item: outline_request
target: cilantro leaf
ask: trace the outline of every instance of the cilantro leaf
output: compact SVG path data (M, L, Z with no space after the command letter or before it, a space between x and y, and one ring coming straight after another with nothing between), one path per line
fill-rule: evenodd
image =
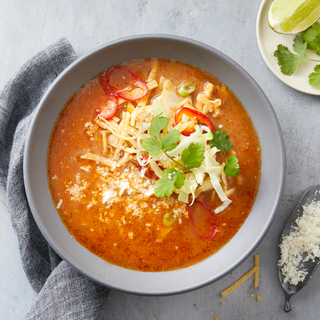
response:
M169 179L165 179L161 178L162 179L157 180L155 185L154 194L157 198L162 198L166 196L168 197L171 196L174 191L174 183L173 181Z
M179 189L183 186L185 178L185 174L182 172L173 168L166 168L162 173L162 178L156 181L154 192L154 195L159 198L161 198L165 196L171 196L174 191L175 188Z
M167 133L167 134L163 136L160 143L161 147L162 150L166 151L170 151L177 147L177 143L179 142L180 135L180 131L178 130L172 130Z
M301 56L305 56L303 57L307 58L305 55L307 48L308 43L304 41L303 37L301 35L297 35L296 37L295 35L293 47L294 51L300 55Z
M301 54L297 55L290 52L288 48L280 44L277 48L278 49L274 52L274 56L278 58L278 63L280 66L281 72L286 75L292 75L295 71L299 69L303 61L307 60L307 58L304 53L302 56ZM297 46L296 50L300 51L300 54L302 51L301 46L297 44ZM305 45L306 47L306 42Z
M294 40L293 49L297 54L292 53L288 48L282 45L278 45L277 49L274 53L274 56L278 59L278 63L280 67L281 72L286 75L292 75L295 71L299 69L303 61L307 60L315 62L320 62L320 60L311 59L306 56L307 49L314 50L316 51L317 55L320 55L320 23L316 22L306 30L300 33L300 35L295 36ZM320 71L318 66L314 67L314 72L309 75L309 84L312 86L318 86L320 83Z
M225 167L224 166L224 171L227 176L236 177L240 172L239 167L238 160L236 156L230 156L227 160Z
M169 180L173 180L175 188L179 189L183 186L185 178L185 174L181 171L171 167L166 169L162 172L162 177L164 178L168 178Z
M319 55L320 47L320 23L316 22L315 24L303 32L301 34L302 38L307 42L307 45L308 49L313 50L317 50L317 54Z
M150 135L154 135L158 140L160 143L160 132L167 126L169 122L169 118L164 117L160 114L159 114L152 119L151 124L149 131Z
M213 139L209 141L210 147L215 147L221 151L223 151L223 152L231 150L233 145L229 137L226 132L226 131L218 129L216 129L213 133Z
M313 71L309 76L309 81L308 81L311 86L318 86L320 83L320 65L316 65L314 69L314 73Z
M142 145L147 152L151 155L156 155L161 149L158 142L157 141L154 137L148 137L150 138L145 138L141 140Z
M205 149L203 144L199 142L195 142L197 143L190 143L187 148L183 150L181 155L181 159L187 169L189 170L193 168L197 168L201 166L201 164L205 157L204 156Z

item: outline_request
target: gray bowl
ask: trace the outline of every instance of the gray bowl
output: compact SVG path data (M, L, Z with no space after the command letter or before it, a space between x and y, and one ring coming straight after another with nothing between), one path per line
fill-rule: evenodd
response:
M236 63L222 53L206 45L192 40L174 36L160 35L143 35L114 41L95 50L74 62L58 77L40 102L30 128L25 149L24 166L24 178L28 201L37 224L49 243L56 252L82 274L102 285L134 294L155 295L164 295L184 292L205 286L228 274L249 256L264 237L276 213L284 186L285 162L285 153L281 130L275 114L266 96L251 76ZM108 67L129 60L152 57L165 58L183 61L204 69L215 75L231 89L241 101L250 115L259 135L262 149L262 168L260 189L251 213L237 234L221 250L204 261L190 267L174 271L153 273L134 271L109 264L90 252L77 242L69 233L59 217L52 202L47 183L46 162L47 149L51 131L62 107L67 101L83 84Z

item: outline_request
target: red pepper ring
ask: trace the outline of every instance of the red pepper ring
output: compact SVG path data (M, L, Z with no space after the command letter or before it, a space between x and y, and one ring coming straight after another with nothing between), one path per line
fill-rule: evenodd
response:
M197 237L203 240L210 240L216 235L217 231L216 223L214 221L213 224L212 224L210 232L205 236L200 236L198 233L197 229L196 229L193 217L191 213L190 206L188 206L187 210L191 221L192 227ZM213 215L211 208L210 208L205 204L201 201L197 200L195 200L193 204L194 206L194 204L202 206L206 211Z
M100 106L97 110L98 114L107 120L113 117L116 113L119 107L118 102L118 98L115 96L111 94L109 95L104 95L104 96L101 100L103 101L99 101Z
M119 97L129 101L133 101L138 100L145 96L148 92L148 88L145 82L140 79L139 77L129 70L125 68L120 66L116 66L108 69L103 76L103 82L105 86L109 89L111 93Z
M176 125L181 122L183 115L185 115L190 118L201 122L208 126L211 132L215 131L215 127L211 120L204 114L199 111L185 107L181 107L183 108L178 109L175 115L175 123ZM190 124L186 129L181 132L183 135L188 136L195 132L194 125Z

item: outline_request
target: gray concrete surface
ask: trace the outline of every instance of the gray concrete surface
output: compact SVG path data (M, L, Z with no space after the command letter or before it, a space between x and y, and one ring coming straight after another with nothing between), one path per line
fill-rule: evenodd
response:
M117 1L113 0L77 1L50 0L8 1L0 0L0 89L26 60L61 37L66 37L71 43L79 56L109 41L131 35L154 33L163 33L183 36L198 40L212 46L226 54L247 70L263 89L273 106L282 127L286 149L287 162L286 183L283 198L274 223L265 238L252 255L235 270L217 282L198 290L184 294L165 297L149 297L137 296L111 291L104 310L103 319L121 320L126 319L150 319L161 320L176 319L197 320L218 318L222 320L249 319L269 320L292 319L320 319L320 293L318 289L320 285L320 273L316 272L311 282L302 291L292 298L293 309L288 315L283 311L284 295L277 278L278 240L287 218L305 189L320 182L319 139L319 97L304 94L294 90L282 83L271 73L261 57L256 41L255 30L256 18L260 4L260 0L174 0L129 0ZM5 192L0 190L0 319L22 319L29 309L36 297L28 283L21 266L16 239L5 204L6 200ZM258 289L254 289L251 278L230 295L222 299L219 293L252 268L254 261L254 254L260 254L260 284ZM253 293L262 297L260 302L249 296Z

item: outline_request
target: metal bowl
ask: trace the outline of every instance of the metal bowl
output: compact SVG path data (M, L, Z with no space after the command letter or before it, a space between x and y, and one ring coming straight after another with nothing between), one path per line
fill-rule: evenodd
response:
M82 274L102 285L134 294L155 295L164 295L184 292L199 288L215 281L229 273L250 255L266 234L276 213L284 186L285 162L285 153L281 129L272 107L264 93L250 75L240 66L222 53L211 47L196 41L175 36L159 35L143 35L118 40L100 47L75 61L57 78L41 101L32 122L26 144L24 162L24 178L28 201L37 224L46 239L56 252ZM46 158L50 134L59 113L67 101L81 86L103 70L113 65L134 59L155 57L179 60L197 66L215 75L235 93L249 113L259 136L262 149L262 165L260 189L251 213L236 235L218 252L200 263L180 270L164 272L143 272L130 270L110 264L88 251L72 237L60 219L52 202L47 182Z

